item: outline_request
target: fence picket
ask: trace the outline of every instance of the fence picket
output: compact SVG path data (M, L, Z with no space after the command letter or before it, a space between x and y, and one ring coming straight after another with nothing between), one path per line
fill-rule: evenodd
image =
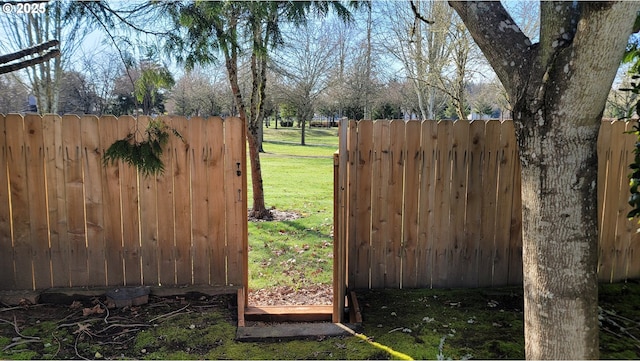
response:
M33 279L31 253L30 236L28 193L26 159L26 151L23 121L21 116L11 114L7 116L6 128L7 134L8 158L7 167L9 174L9 179L11 203L13 231L13 240L14 264L16 268L15 277L15 284L18 289L27 289L33 287ZM20 271L16 270L19 266Z
M468 174L466 216L467 218L465 236L468 240L469 252L469 263L467 267L468 274L467 279L469 285L477 286L479 281L478 268L479 270L480 253L484 244L483 233L478 231L482 228L482 203L484 191L483 186L483 177L482 173L483 165L483 159L485 140L485 122L481 120L475 120L470 123L469 136Z
M630 172L629 165L634 159L634 154L628 150L634 149L638 137L633 134L622 134L623 139L620 141L623 143L621 168L621 187L619 191L620 195L618 201L621 207L617 233L620 234L620 244L616 245L623 250L622 255L622 262L617 262L615 271L616 279L620 280L629 278L629 270L633 265L634 261L633 256L636 242L633 241L638 227L637 221L628 219L627 214L631 211L631 207L628 203L629 195L629 180L628 175ZM625 127L625 132L633 131L633 126L637 124L637 120L632 122L626 122Z
M420 187L419 215L418 220L419 228L417 249L417 280L418 278L417 287L432 287L432 280L434 249L433 245L434 243L433 235L436 228L435 219L435 172L436 168L434 162L436 158L437 142L437 122L426 120L421 123L421 131L420 150L421 154L420 177L421 182Z
M121 229L122 221L121 217L120 196L120 180L119 163L114 164L101 164L102 186L102 192L103 234L105 247L104 254L104 261L106 265L106 285L122 285L124 277L122 240L123 236ZM102 116L98 122L99 129L100 155L102 156L118 137L118 119L112 116Z
M450 240L450 244L452 255L452 266L450 271L449 282L449 286L454 287L459 287L469 283L468 277L472 272L470 267L473 267L472 256L473 251L472 240L466 235L467 214L468 174L469 150L469 122L465 121L455 121L452 126L451 159L452 163L451 170L451 188L449 202L451 205L450 222L452 231Z
M371 237L371 261L370 268L371 288L380 288L384 286L385 278L386 254L385 250L388 231L388 201L385 196L386 187L389 182L388 153L389 155L389 122L377 121L374 124L373 158L372 171L373 180L372 183L372 195Z
M30 245L32 254L31 259L33 270L33 281L36 288L44 288L51 287L49 246L46 199L46 193L38 191L44 188L46 183L44 166L45 158L42 117L34 114L24 116L25 142L27 149L26 160L29 213L30 233L31 240Z
M69 273L71 286L89 285L89 279L85 223L85 212L84 187L82 171L82 165L83 161L81 140L79 136L80 132L80 118L75 115L65 115L62 120L63 154L65 161L64 175L65 191L67 199L67 230L69 246Z
M2 114L0 114L0 164L5 166L0 166L0 251L0 275L5 275L0 278L0 289L10 289L15 288L14 269L11 232L11 214L10 199L7 190L9 189L7 169L8 160L7 157L8 149L6 133L6 124L7 118Z
M102 176L102 162L100 149L99 122L97 116L83 116L80 121L81 133L81 149L83 160L83 169L86 217L86 235L89 281L89 285L104 285L106 281L106 261L104 233L104 216Z
M603 213L603 218L601 232L609 236L601 240L603 241L600 245L601 250L600 252L601 272L599 277L612 281L619 275L615 274L615 265L618 260L618 256L619 250L616 249L618 235L616 231L617 220L622 212L618 203L619 198L618 195L621 188L621 183L627 183L623 180L624 175L622 171L622 149L624 142L612 140L618 138L625 130L625 123L620 121L614 121L611 125L610 151L608 161L607 173Z
M420 189L420 169L422 154L420 147L421 135L421 123L417 121L410 121L406 123L405 132L405 146L403 150L405 157L404 180L405 187L404 196L403 220L402 261L402 282L401 287L406 288L417 288L419 283L418 274L418 267L417 249L419 229Z
M511 230L513 219L513 195L514 187L513 176L517 154L515 135L515 130L513 126L513 122L505 122L500 124L500 131L499 146L497 155L498 167L497 205L496 214L495 243L493 285L499 286L508 284L511 240Z
M239 118L227 118L225 122L225 169L226 203L227 207L226 220L227 236L229 237L231 232L237 232L234 236L239 237L232 242L228 242L228 267L227 271L228 283L238 285L246 284L243 278L246 276L244 271L247 260L246 246L246 239L241 232L246 228L247 218L246 181L246 158L244 134L244 122Z
M67 207L64 177L64 160L62 129L62 117L55 115L45 115L43 119L43 135L45 139L46 159L45 169L47 176L48 216L50 220L49 227L52 287L68 287L70 282L69 267L70 257L68 241L67 222Z
M190 185L189 160L189 148L191 144L191 140L187 139L185 144L179 144L174 148L173 169L175 221L175 241L176 247L175 251L176 267L176 282L179 284L190 284L192 281L192 257L191 250L192 244L191 225L190 193L189 186L175 186L178 185ZM173 127L181 134L185 135L189 134L189 122L173 122Z
M190 140L189 157L190 157L191 187L192 226L193 244L192 250L194 283L197 284L209 284L209 275L210 255L211 251L208 237L208 225L209 201L207 193L207 182L209 182L206 165L207 159L206 151L205 147L207 134L204 119L197 117L192 117L189 123L190 126L188 139Z
M123 250L123 261L125 273L124 285L137 285L142 284L141 256L139 235L140 219L138 210L140 201L139 196L138 181L138 177L136 169L130 165L120 161L119 173L120 171L122 212ZM145 129L137 129L138 125L136 119L130 116L124 116L119 118L118 127L118 139L123 139L129 134L137 130L143 132Z
M169 138L167 145L162 157L163 163L165 167L165 173L161 176L157 177L157 187L158 229L157 235L158 239L158 268L159 266L158 281L160 285L168 285L177 284L176 275L176 244L175 221L174 169L174 159L176 155L176 148L183 147L182 140L172 135ZM164 116L158 119L164 122L169 128L173 128L174 118ZM175 184L176 187L180 187L180 184Z
M157 216L158 212L157 201L157 177L154 175L148 175L138 174L139 191L140 241L140 251L141 271L142 281L144 285L156 285L159 283L158 256L158 237L157 233L158 225ZM137 120L139 129L147 129L152 119L148 116L139 116Z
M225 201L224 162L224 127L223 120L218 117L206 119L207 136L206 161L207 172L208 178L206 182L207 190L209 201L208 224L208 235L211 246L210 279L211 284L220 285L226 284L226 256L225 231L226 207L224 207Z
M401 120L390 121L389 132L388 171L389 175L386 190L387 196L391 201L387 204L389 228L389 234L387 234L385 249L385 288L399 288L401 285L401 262L403 242L403 206L404 170L405 156L404 152L405 136L405 123Z
M351 288L368 288L370 280L371 252L371 238L372 184L366 180L371 179L372 175L373 153L373 122L369 121L362 121L357 123L357 143L348 144L354 148L353 152L356 164L355 173L356 179L350 184L349 191L355 194L349 197L355 199L355 203L349 206L355 209L355 217L353 217L355 224L349 224L349 228L354 228L356 235L354 241L358 248L359 252L349 252L349 267L351 271L349 275L349 280ZM356 122L350 122L350 131L354 133L356 126ZM366 181L358 182L357 179L362 179Z
M523 246L522 239L522 218L521 175L521 165L517 151L516 152L514 163L514 171L512 176L513 180L512 207L510 236L509 259L509 270L508 285L522 284L523 278L523 269L522 250Z
M499 139L500 135L500 123L496 121L487 121L485 127L486 139L495 140L485 142L483 161L483 202L481 230L485 244L480 253L479 266L479 283L485 285L491 285L493 280L495 256L496 229L497 187L499 163L499 141L494 141Z

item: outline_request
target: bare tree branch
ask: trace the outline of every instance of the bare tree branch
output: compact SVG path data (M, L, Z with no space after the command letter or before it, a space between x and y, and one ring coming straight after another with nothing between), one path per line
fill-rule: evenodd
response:
M427 19L420 13L415 4L413 0L410 0L410 2L411 8L416 18L428 24L432 24L435 22L434 21Z
M16 63L10 64L11 65L0 66L0 74L3 74L12 72L29 67L35 65L43 63L51 59L60 55L60 51L57 49L53 49L41 56Z
M454 8L466 25L478 45L481 49L509 93L515 91L518 84L522 84L530 72L532 54L534 48L530 40L520 29L500 2L485 2L449 1L450 6Z
M46 42L32 46L33 47L26 48L16 52L0 56L0 64L5 64L10 62L42 51L59 45L59 40L51 40Z

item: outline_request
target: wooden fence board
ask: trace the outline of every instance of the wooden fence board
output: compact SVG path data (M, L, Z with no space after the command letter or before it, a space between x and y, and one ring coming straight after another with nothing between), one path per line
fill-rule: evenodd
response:
M85 218L87 253L88 261L89 284L98 286L106 284L106 259L104 233L102 178L102 161L100 149L100 138L98 118L94 116L83 116L80 121L81 135L81 150L83 162L83 172L85 207L86 211Z
M509 258L509 272L508 285L515 285L522 284L523 278L523 269L522 250L523 246L522 239L522 210L521 183L521 165L517 151L514 167L513 180L512 210L511 220Z
M612 151L609 145L611 141L611 134L612 126L602 125L598 137L597 149L598 155L598 176L597 181L598 187L597 191L598 195L598 236L599 240L598 271L598 276L600 280L609 281L611 272L609 265L606 261L610 255L605 253L607 239L604 235L609 233L607 219L606 214L610 206L610 184L611 179L609 176Z
M619 140L621 147L618 158L619 162L620 172L618 188L618 200L615 202L617 206L615 230L615 262L612 268L612 280L623 280L626 276L626 267L628 244L629 237L625 227L629 224L626 216L629 210L627 203L629 193L625 191L628 187L629 182L627 177L629 160L628 153L625 148L628 145L632 147L635 142L635 136L631 136L631 142L627 143L624 138ZM624 127L625 132L626 130L627 122L621 122Z
M227 210L225 206L225 192L226 186L224 180L224 127L223 120L218 117L207 119L207 148L206 161L208 178L207 183L207 192L209 200L208 231L209 242L211 243L211 253L210 276L211 284L223 285L226 284L226 257L225 222Z
M497 199L496 204L499 205L496 210L496 227L493 284L497 286L508 284L509 267L512 218L513 194L513 176L517 154L516 148L515 131L513 126L513 122L505 122L500 125L500 130L499 147L497 155L498 167L498 178Z
M122 223L120 201L120 178L119 161L114 164L101 164L102 186L102 204L103 222L102 226L104 243L105 244L104 261L106 265L106 285L122 285L124 280L122 234L121 227ZM118 119L112 116L104 116L99 119L98 125L99 127L100 154L102 157L114 141L118 139Z
M62 132L64 147L65 166L64 171L65 192L67 199L67 230L69 246L69 273L71 286L89 285L89 271L87 261L87 242L85 230L85 217L84 184L82 170L82 144L79 136L81 127L80 118L74 115L64 115L62 121Z
M142 284L142 276L140 246L139 231L139 203L138 178L136 169L130 165L120 161L120 172L122 211L123 251L123 261L125 273L125 278L124 283L127 285L137 285ZM128 134L137 130L137 123L136 119L130 116L124 116L119 118L118 127L118 139L124 139Z
M354 129L355 124L352 122L342 122L339 127L339 148L337 153L343 154L341 155L334 153L334 185L338 191L334 193L336 202L334 202L334 235L338 236L334 239L333 258L333 273L334 275L332 285L333 290L332 321L337 324L344 321L344 311L346 303L347 269L347 243L348 235L347 231L349 216L349 211L347 207L350 199L345 191L348 187L347 182L349 168L347 159L344 155L349 153L349 147L353 138L345 136L350 129Z
M497 187L499 166L499 141L485 142L483 162L483 187L484 191L483 196L482 223L482 238L486 243L480 253L479 265L479 280L480 284L492 284L494 272L496 232ZM499 139L500 135L500 123L496 121L487 121L485 127L486 139Z
M638 224L637 220L629 220L626 215L631 211L631 207L628 203L629 193L629 180L628 176L630 172L629 166L634 160L634 154L628 150L634 149L637 140L637 136L633 134L622 134L624 144L623 151L621 177L621 183L619 203L623 207L620 215L619 222L618 233L621 233L621 243L617 246L624 250L622 256L624 261L616 264L616 269L614 272L617 280L626 280L629 276L629 270L633 265L634 262L633 255L635 247L634 237L638 228ZM626 122L625 127L625 133L633 131L633 127L637 124L637 120L633 122Z
M469 283L468 275L472 273L470 267L473 267L472 258L472 242L466 234L467 212L467 196L468 174L469 122L465 121L457 121L453 123L452 133L451 154L452 167L451 165L451 189L449 198L449 202L451 206L450 221L452 231L450 240L451 254L451 263L453 266L449 273L449 286L454 287L461 287Z
M389 154L388 152L389 170L388 184L386 187L386 191L391 202L387 206L388 211L389 233L386 238L385 255L386 260L385 265L385 280L384 284L386 288L399 288L401 285L401 264L403 232L402 224L403 216L403 209L404 167L405 157L404 153L405 135L405 123L401 120L390 121L389 132Z
M632 279L640 277L640 262L638 262L640 254L640 235L637 231L640 225L637 219L627 220L625 229L629 235L627 257L626 279ZM628 153L628 162L625 168L626 182L624 188L620 191L625 194L627 201L630 194L628 180L628 174L631 172L628 166L634 159L634 155L632 151L635 147L635 142L637 141L637 137L632 134L625 134L625 148ZM626 131L632 131L639 121L630 121L626 126ZM627 207L626 211L627 213L631 210L631 206L625 202Z
M165 173L161 176L157 178L157 192L158 196L157 200L158 214L158 264L159 268L158 281L161 285L168 285L177 284L176 275L176 248L174 192L174 158L176 155L176 148L181 148L184 146L182 142L179 138L172 135L169 138L166 149L163 153L162 159L165 166ZM173 119L170 117L161 117L159 120L163 121L168 127L173 128ZM176 184L175 187L180 187L180 184Z
M192 258L191 249L192 245L191 230L191 216L189 187L174 186L174 196L176 248L175 252L176 262L176 278L178 284L188 284L192 282ZM189 161L189 154L190 140L186 139L186 144L178 145L174 150L173 177L174 185L185 184L190 184ZM174 128L181 134L185 135L189 134L189 126L188 122L172 122Z
M15 284L18 289L28 289L33 287L33 273L31 256L30 233L29 206L26 161L26 151L23 118L18 115L8 115L6 124L8 152L8 160L7 167L9 175L9 179L12 214L12 221L14 264L16 268L15 277Z
M434 250L433 246L434 242L433 235L436 228L435 219L435 164L437 145L437 122L425 120L421 124L421 137L420 150L421 154L420 177L421 182L420 187L419 215L418 219L419 227L417 250L417 278L418 280L417 287L429 287L433 286L432 279Z
M356 180L352 180L350 186L354 186L354 189L348 188L356 194L355 203L351 205L355 210L354 224L350 222L349 226L354 228L356 232L356 238L352 240L358 249L349 249L349 268L351 271L349 275L350 284L351 288L368 288L370 280L371 248L371 222L372 210L371 183L367 181L358 182L357 179L369 180L372 176L373 148L373 122L369 121L362 121L357 123L357 148L353 150L356 164ZM350 132L356 125L355 121L350 124ZM356 144L350 144L354 149Z
M470 123L469 136L468 174L466 217L466 227L465 236L468 240L468 245L470 250L467 281L469 285L477 286L479 281L478 273L480 253L484 244L483 234L477 231L482 228L482 201L484 192L483 185L483 174L482 176L485 132L485 122L481 120L477 120Z
M211 250L208 237L208 224L209 202L207 191L208 176L207 171L207 156L205 146L207 139L206 127L202 118L198 117L192 117L189 122L190 158L191 185L192 229L193 245L192 249L194 284L209 284L210 264L210 258Z
M404 197L403 219L402 260L402 278L401 288L417 288L419 283L418 274L418 263L417 250L419 229L420 171L422 153L420 148L421 134L421 123L417 121L410 121L406 123L405 132L405 146L403 150L405 154L404 182L405 186Z
M385 199L386 187L389 181L388 155L389 153L389 123L382 121L375 121L373 130L374 138L373 146L374 146L373 156L372 173L373 178L372 182L371 217L371 261L370 268L371 288L380 288L384 286L385 274L386 239L388 232L388 204Z
M244 279L246 275L245 269L247 241L243 233L236 231L246 228L247 219L246 180L246 148L243 133L244 122L239 118L227 118L225 122L225 143L226 147L225 160L225 184L229 187L226 194L227 200L226 204L232 208L227 211L226 221L228 252L228 284L245 284ZM240 174L236 174L239 169Z
M351 120L347 123L347 129L343 130L339 130L339 135L343 132L347 135L344 144L339 144L338 154L341 147L348 153L346 157L340 157L346 165L347 169L339 174L349 174L345 177L349 182L346 186L345 200L344 209L347 213L345 221L339 225L344 226L347 232L346 239L355 239L357 232L359 219L358 218L358 210L357 206L358 196L357 186L359 177L358 170L357 145L359 134L358 128L359 122ZM346 252L345 247L345 254L346 260L345 264L357 262L355 253ZM347 286L353 290L354 272L350 272L346 277ZM353 271L358 272L358 267L348 267ZM368 265L366 265L366 271L368 274ZM364 217L370 217L368 214ZM333 247L339 247L337 244Z
M49 220L50 253L52 278L52 287L68 287L70 280L69 269L69 251L67 225L66 198L64 176L64 158L62 131L62 117L55 115L45 115L43 119L43 131L46 156L45 172L47 176L48 214Z
M34 287L39 288L51 287L49 246L47 214L47 205L46 193L41 191L46 186L45 175L45 155L42 118L38 115L33 114L24 116L25 144L27 148L26 157L27 181L29 212L30 234L31 240L30 245L32 254L31 259L33 270L33 277Z
M157 183L157 175L145 175L139 173L138 177L139 187L139 197L140 203L139 207L140 225L140 249L141 271L142 281L144 285L159 285L158 238L157 232L158 228ZM137 120L139 129L147 129L153 119L148 116L139 116Z
M452 257L450 220L451 206L449 197L451 189L451 152L452 122L448 121L442 121L437 124L437 142L436 157L434 160L436 168L435 183L434 209L435 215L434 223L440 231L435 234L433 248L434 255L433 260L433 269L432 278L434 287L448 287L449 279L449 264L452 264Z
M0 274L5 276L0 278L0 289L11 289L15 288L14 270L11 230L11 212L10 199L7 190L9 189L7 169L8 159L8 149L6 133L6 117L0 113L0 251Z
M610 157L608 161L608 167L603 214L604 214L601 231L602 233L610 236L605 238L601 244L600 262L602 262L600 277L612 281L614 277L615 264L618 260L616 247L616 243L617 234L616 229L618 216L621 211L618 202L618 194L623 175L621 162L623 142L617 141L610 143ZM625 122L616 121L611 124L611 136L622 134L625 130Z

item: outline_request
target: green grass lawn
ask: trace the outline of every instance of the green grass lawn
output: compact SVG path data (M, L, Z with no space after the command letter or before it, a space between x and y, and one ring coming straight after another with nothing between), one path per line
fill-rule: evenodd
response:
M265 199L267 206L283 211L293 211L300 214L301 218L290 221L258 222L249 222L249 289L257 289L275 286L289 286L296 287L317 284L331 284L332 278L333 175L333 154L338 148L337 128L317 128L307 129L307 146L300 146L300 130L296 128L265 128L264 142L263 146L265 153L261 154ZM249 208L252 201L251 186L249 185Z

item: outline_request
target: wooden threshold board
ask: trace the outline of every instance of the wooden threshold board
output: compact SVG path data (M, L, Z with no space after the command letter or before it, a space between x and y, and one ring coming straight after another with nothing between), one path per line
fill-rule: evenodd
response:
M237 327L236 340L245 342L264 341L276 341L309 338L318 338L342 336L349 334L345 326L340 326L334 323L320 322L311 323L299 322L298 323L276 324L267 326L251 327Z
M304 306L249 306L244 309L244 319L250 321L283 322L307 322L332 321L333 305L306 305Z

